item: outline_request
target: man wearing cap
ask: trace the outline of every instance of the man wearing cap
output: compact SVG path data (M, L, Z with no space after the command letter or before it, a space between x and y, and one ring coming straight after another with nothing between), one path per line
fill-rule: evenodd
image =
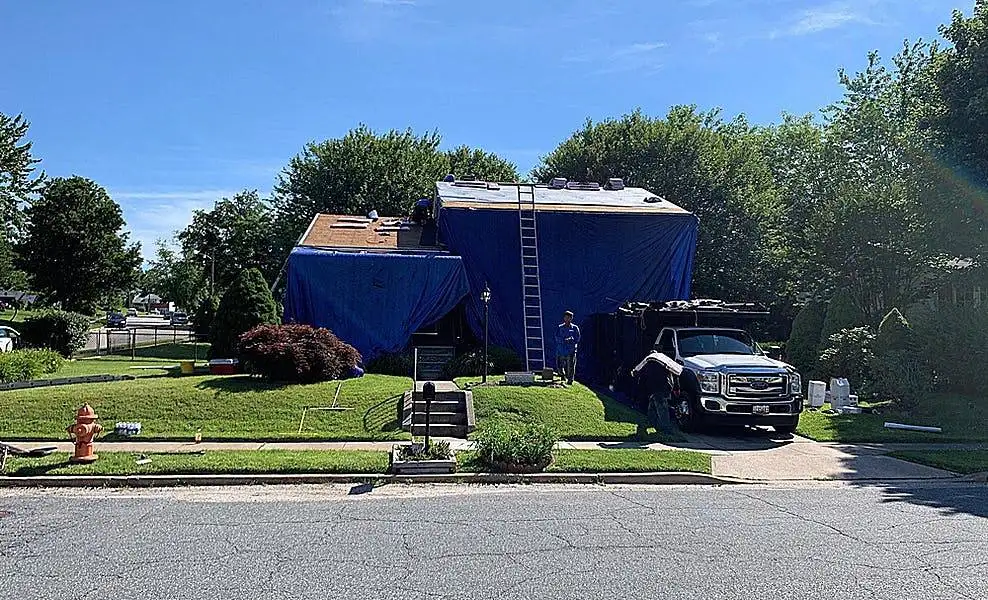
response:
M556 349L556 362L559 373L570 385L574 382L576 355L580 338L580 328L572 322L574 314L570 311L564 311L563 322L558 327L555 335Z

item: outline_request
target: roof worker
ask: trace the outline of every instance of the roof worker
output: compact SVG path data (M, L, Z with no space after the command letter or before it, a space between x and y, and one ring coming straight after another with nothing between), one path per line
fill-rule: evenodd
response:
M556 366L560 375L568 384L572 384L574 380L577 350L580 339L580 328L572 322L574 316L573 312L566 310L563 315L563 322L558 327L555 335L556 349Z

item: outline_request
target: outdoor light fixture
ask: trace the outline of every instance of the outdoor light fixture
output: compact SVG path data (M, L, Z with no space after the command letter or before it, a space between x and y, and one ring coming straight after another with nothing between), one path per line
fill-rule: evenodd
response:
M484 351L483 362L484 360L482 383L487 383L488 367L488 332L489 310L489 304L491 297L491 292L487 283L485 281L485 287L481 294L481 299L484 304Z

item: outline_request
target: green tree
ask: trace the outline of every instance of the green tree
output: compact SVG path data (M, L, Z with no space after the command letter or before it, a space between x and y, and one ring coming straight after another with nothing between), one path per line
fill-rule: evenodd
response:
M103 188L91 180L76 176L69 178L54 178L46 184L40 196L26 211L27 222L25 239L19 250L23 267L31 276L36 289L45 295L48 301L61 303L62 309L93 314L99 304L129 292L137 279L138 269L142 262L139 244L129 244L127 233L122 231L125 224L120 207L111 199Z
M826 310L826 314L821 327L819 340L821 347L825 347L830 337L841 330L864 326L869 324L866 316L862 311L851 294L845 291L840 291L830 301Z
M872 371L874 376L876 392L882 396L899 400L902 405L914 407L930 388L931 378L922 365L921 355L915 335L910 325L898 309L894 308L883 319L878 329L873 345Z
M485 180L516 180L517 175L514 165L493 154L463 146L447 152L439 150L441 138L437 131L418 135L409 130L377 134L362 124L340 138L307 144L299 154L292 159L282 172L275 187L273 203L281 250L278 254L282 260L317 213L364 214L376 209L381 216L399 216L407 214L416 199L434 196L434 183L450 172L460 177L470 174Z
M186 263L187 275L192 275L195 270L201 269L209 292L218 295L245 269L258 268L266 278L273 280L281 266L284 257L279 257L274 250L275 243L272 223L273 215L267 202L255 191L243 191L230 198L224 198L216 202L212 210L198 210L193 213L192 223L176 235L184 254L179 260Z
M694 107L679 106L671 109L665 118L651 118L639 110L619 118L596 123L590 120L546 157L532 173L534 179L545 182L556 176L601 182L610 177L623 177L627 185L645 188L693 212L701 221L694 271L694 296L774 301L785 287L775 242L782 212L772 185L772 173L762 153L760 135L741 118L725 123L716 112L700 113Z
M9 236L17 231L22 222L21 210L34 196L40 189L44 180L44 174L34 175L35 169L40 160L33 157L31 151L32 143L24 141L30 125L21 115L11 117L0 112L0 218L3 224L3 228Z
M806 380L812 376L819 356L821 337L826 310L826 306L819 302L812 301L807 303L796 316L793 322L791 334L786 346L786 360L796 368Z
M280 324L280 318L276 310L276 306L268 286L259 270L251 267L238 274L222 296L210 331L211 345L210 356L218 358L231 358L236 356L238 339L241 335L259 324Z
M220 298L217 296L203 295L192 316L192 321L195 333L199 335L209 335L220 303Z
M157 240L156 245L156 254L145 274L146 281L145 292L154 292L167 301L175 302L177 306L187 310L192 310L208 292L203 267L197 260L188 258L176 252L162 240Z

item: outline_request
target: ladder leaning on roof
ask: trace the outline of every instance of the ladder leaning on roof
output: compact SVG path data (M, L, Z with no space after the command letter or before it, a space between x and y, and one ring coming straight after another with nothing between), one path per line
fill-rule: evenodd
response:
M536 224L535 187L531 184L518 184L517 190L519 217L524 324L526 370L530 372L541 370L546 367L539 270L537 229Z

